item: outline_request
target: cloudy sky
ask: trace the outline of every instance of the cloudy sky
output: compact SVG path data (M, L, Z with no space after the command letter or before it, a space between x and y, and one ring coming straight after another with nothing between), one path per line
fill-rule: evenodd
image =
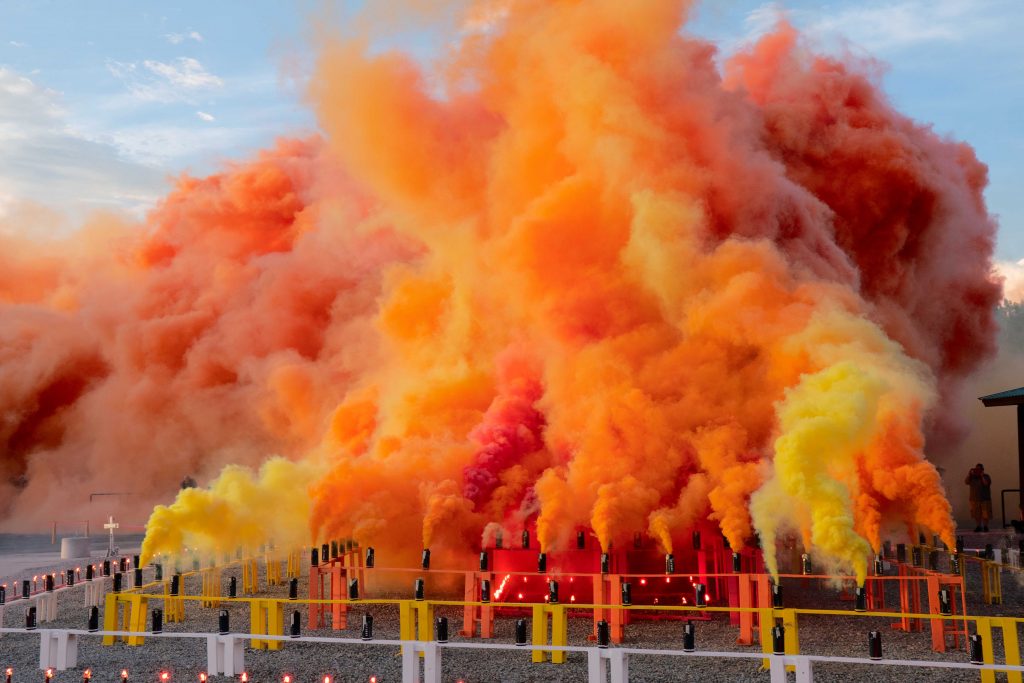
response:
M71 0L4 0L0 5L0 219L25 200L55 207L74 217L91 208L117 208L139 214L167 189L168 178L185 171L202 174L270 143L276 135L315 131L315 121L302 102L302 78L309 66L309 17L322 3L309 1L165 2L122 0L88 3ZM717 40L726 54L770 28L780 8L823 49L875 55L889 66L883 84L898 108L919 120L930 122L939 133L970 142L990 168L989 206L1002 223L997 256L1024 285L1024 253L1024 55L1024 3L1020 0L854 0L766 2L755 0L713 0L700 5L690 31ZM446 39L425 33L407 32L391 39L424 57ZM349 1L336 13L341 22L356 2Z

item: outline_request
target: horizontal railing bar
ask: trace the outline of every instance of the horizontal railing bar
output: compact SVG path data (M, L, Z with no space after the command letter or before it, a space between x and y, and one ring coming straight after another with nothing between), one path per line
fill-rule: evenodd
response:
M816 662L847 664L864 664L876 666L891 666L1024 672L1024 666L1001 664L980 664L923 660L895 660L889 659L875 660L863 658L808 655L777 655L769 653L714 651L702 651L686 652L678 650L632 648L606 648L637 656L665 656L750 659L780 658L785 664L793 664L801 660ZM239 633L224 634L235 639L247 639L335 644L406 646L419 650L428 644L447 649L484 649L518 651L532 651L589 652L602 649L594 647L562 646L535 644L516 645L499 643L411 641L403 640L340 638L309 636L294 637ZM52 632L61 632L78 635L100 637L113 636L117 637L176 638L207 639L222 634L171 632L91 631L76 629L32 629L0 628L0 633L39 635Z

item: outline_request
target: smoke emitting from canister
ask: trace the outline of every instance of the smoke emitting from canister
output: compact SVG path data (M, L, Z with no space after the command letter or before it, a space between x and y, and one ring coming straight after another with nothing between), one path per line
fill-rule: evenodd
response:
M903 524L932 533L952 548L954 526L938 473L923 455L927 437L955 437L960 426L944 400L992 351L1000 286L989 277L995 222L985 208L986 169L971 150L898 113L860 62L819 54L785 21L730 56L684 29L691 5L681 0L638 3L509 2L484 32L457 32L437 70L413 56L375 51L378 35L324 37L308 84L322 136L288 141L208 178L183 177L141 224L99 215L80 233L43 246L0 233L0 395L13 422L0 431L0 515L38 516L73 491L99 490L112 477L150 501L167 500L184 472L194 472L207 485L184 489L150 516L141 559L259 547L269 538L296 547L340 537L370 544L411 566L415 547L467 554L494 524L548 553L569 548L584 528L604 553L646 533L669 552L700 526L710 547L716 526L735 550L758 535L769 572L778 575L775 547L781 538L800 538L822 567L847 567L863 582L885 526ZM493 13L493 3L469 0L457 22ZM123 453L148 453L126 469Z

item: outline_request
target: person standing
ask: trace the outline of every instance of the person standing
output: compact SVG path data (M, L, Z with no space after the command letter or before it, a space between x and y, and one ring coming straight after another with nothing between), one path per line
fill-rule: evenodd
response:
M974 532L988 532L988 522L992 515L991 496L991 477L984 472L983 464L979 463L970 470L965 480L970 488L969 498L971 514L977 525Z

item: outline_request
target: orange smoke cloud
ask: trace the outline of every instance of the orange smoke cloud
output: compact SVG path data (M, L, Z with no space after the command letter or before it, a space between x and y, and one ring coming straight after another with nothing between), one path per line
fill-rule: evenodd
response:
M19 261L38 293L7 287L4 337L22 328L20 346L0 366L0 392L18 418L5 433L4 471L29 474L24 497L76 476L88 482L130 452L141 462L131 476L165 486L186 469L211 477L226 461L254 465L273 453L312 464L295 495L309 494L307 541L346 536L411 557L423 543L443 552L472 552L484 531L535 529L542 549L564 547L579 529L591 529L604 549L649 532L667 549L698 521L716 521L734 548L760 536L771 568L778 534L798 534L814 552L861 575L886 523L927 528L950 540L952 524L938 475L924 457L927 433L956 433L957 421L934 401L937 391L951 391L991 351L998 286L989 279L994 224L982 202L986 171L967 146L946 141L899 114L858 66L811 54L786 24L717 71L714 46L679 32L689 6L680 0L567 2L474 3L443 67L429 72L401 53L369 54L367 37L325 43L310 90L325 139L289 143L210 179L183 179L141 230L112 241L108 270L77 268L72 243L51 263L28 255ZM216 547L216 530L198 529L190 498L210 510L213 500L192 494L159 511L160 537L147 546L153 554L178 551L175 520ZM76 453L74 466L57 474L44 464L54 454ZM283 483L228 471L258 490ZM47 371L26 374L26 359Z

